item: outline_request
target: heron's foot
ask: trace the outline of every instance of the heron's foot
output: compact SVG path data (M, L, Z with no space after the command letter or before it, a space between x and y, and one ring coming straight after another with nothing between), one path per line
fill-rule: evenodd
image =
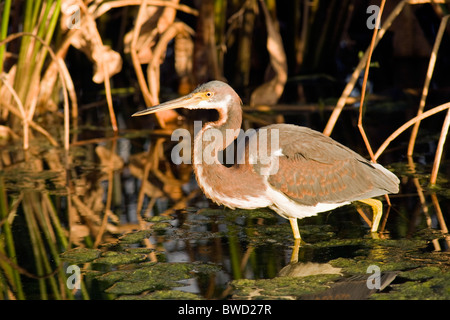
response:
M380 223L383 211L383 209L382 202L378 200L374 199L365 199L363 200L358 200L358 201L366 204L370 206L371 206L373 213L371 229L372 234L378 232L379 223Z
M380 234L377 232L371 232L371 238L374 239L381 239Z

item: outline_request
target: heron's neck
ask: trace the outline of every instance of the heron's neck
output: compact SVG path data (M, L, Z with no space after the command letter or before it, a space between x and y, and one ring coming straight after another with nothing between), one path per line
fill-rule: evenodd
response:
M219 118L216 122L207 123L196 136L194 141L193 164L195 174L199 185L208 198L219 204L223 204L231 208L240 207L251 207L253 204L247 200L243 201L242 197L245 193L244 190L240 190L242 183L238 179L245 179L251 172L241 166L239 169L235 166L227 167L220 162L218 156L219 152L223 150L235 140L239 134L242 120L242 112L239 99L234 106L230 108L218 108ZM250 175L247 180L254 180ZM262 193L261 189L254 192ZM242 204L249 202L248 206Z
M232 208L244 208L251 209L269 206L271 203L267 197L261 197L265 192L265 186L262 175L255 174L250 165L243 164L235 165L228 167L222 164L218 158L219 151L223 150L235 140L239 136L242 119L242 110L240 106L240 100L238 97L233 101L229 101L228 108L218 108L219 118L216 122L209 123L205 125L195 138L194 143L194 161L193 165L196 177L199 185L208 198L219 204ZM247 186L251 182L251 189Z
M219 114L219 117L217 121L208 123L203 126L201 130L196 136L194 142L194 169L196 165L214 164L222 166L218 158L218 153L223 150L233 142L238 136L240 131L242 120L242 110L240 106L240 101L236 101L236 104L233 103L233 107L218 107L217 110Z

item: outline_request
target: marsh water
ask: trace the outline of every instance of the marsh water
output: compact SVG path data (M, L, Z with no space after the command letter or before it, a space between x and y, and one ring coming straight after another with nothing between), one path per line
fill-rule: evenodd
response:
M446 27L450 5L441 1L385 1L378 6L372 1L60 1L0 1L0 51L0 300L194 299L284 299L450 299L449 234L450 167L447 141L450 113L442 112L449 107L449 45ZM232 210L212 204L197 187L190 164L175 165L170 153L177 142L171 139L175 129L195 130L194 120L206 121L219 119L213 110L180 110L141 117L131 117L136 112L186 94L212 78L226 80L243 100L243 130L278 123L302 125L321 131L369 159L370 152L358 128L359 119L374 153L394 133L416 120L417 137L410 126L392 141L376 160L401 178L400 193L381 199L384 211L378 234L370 233L371 209L363 204L356 203L298 221L303 242L294 242L289 222L267 209L253 210ZM436 181L433 172L435 157L440 165ZM381 21L380 29L372 23ZM407 151L414 144L414 152Z
M2 172L3 186L13 201L23 201L24 209L15 211L13 233L24 292L29 299L59 298L90 299L450 299L450 240L446 224L450 218L449 204L450 200L449 184L446 175L450 169L449 162L442 162L437 186L428 187L430 165L423 156L414 162L400 161L385 165L401 178L401 193L389 197L390 207L382 196L384 211L379 233L371 234L369 225L362 216L371 219L371 208L356 203L298 221L303 242L295 245L289 222L268 209L250 210L233 210L214 205L199 191L188 165L181 183L153 184L152 175L144 193L139 177L145 167L142 157L125 154L130 142L127 136L117 140L117 154L127 160L125 165L107 152L107 147L97 147L96 154L102 160L101 165L88 157L89 146L75 147L71 151L73 161L68 171L45 168L35 171L17 169ZM100 232L101 216L95 212L93 202L98 202L99 212L110 202L110 214L106 219L101 241L96 243L93 231ZM36 230L30 229L31 211L40 212L39 205L53 207L48 216L35 216ZM49 278L48 273L59 274L59 284L44 285L42 281ZM36 262L39 254L49 254L48 269ZM63 213L71 210L68 198L81 214L67 218ZM39 249L39 241L59 243L55 248L45 244L51 254ZM68 286L71 295L55 290L48 294L51 286ZM69 243L60 243L57 233L66 236L70 229ZM44 228L46 218L50 220L56 235ZM42 149L29 160L39 154L49 157L52 150ZM115 188L108 194L108 181L113 181ZM167 163L160 163L160 167L171 166Z

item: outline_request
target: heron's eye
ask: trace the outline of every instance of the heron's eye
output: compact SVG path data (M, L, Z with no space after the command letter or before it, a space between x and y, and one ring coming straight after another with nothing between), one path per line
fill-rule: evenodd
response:
M209 98L213 96L214 95L213 92L207 92L205 93L206 97L210 97Z

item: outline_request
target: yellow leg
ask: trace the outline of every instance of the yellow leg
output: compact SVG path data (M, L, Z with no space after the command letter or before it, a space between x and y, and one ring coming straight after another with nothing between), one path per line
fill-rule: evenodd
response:
M298 226L297 219L298 218L289 218L294 237L294 244L290 262L293 263L297 263L298 259L299 249L302 243L304 243L302 239L301 238Z
M382 203L381 201L374 199L365 199L363 200L359 200L359 202L361 202L371 206L373 211L373 215L372 222L371 232L377 232L378 230L379 224L381 220L383 210Z
M300 232L299 231L297 222L297 218L289 218L289 219L293 233L295 241L296 240L301 240Z
M298 259L299 251L301 243L301 239L295 239L294 242L293 251L292 251L290 263L297 263L298 261Z

